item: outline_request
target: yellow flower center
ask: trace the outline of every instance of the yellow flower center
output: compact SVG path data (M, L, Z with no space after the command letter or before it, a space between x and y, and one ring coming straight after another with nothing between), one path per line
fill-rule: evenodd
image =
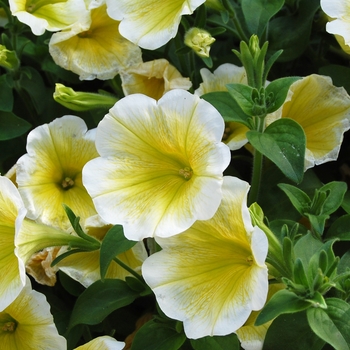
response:
M184 168L179 170L179 175L183 177L186 180L192 179L191 178L193 174L193 170L189 167L184 167Z
M253 265L254 261L254 257L251 255L247 257L246 260L249 265Z
M78 34L77 36L80 38L88 38L92 37L93 31L91 30L86 30L88 31L84 31Z
M17 324L16 320L11 317L10 315L5 312L1 312L3 313L0 313L0 334L5 333L11 333L15 331L17 326Z
M68 176L64 178L61 183L61 187L65 190L67 190L73 187L74 185L74 180Z

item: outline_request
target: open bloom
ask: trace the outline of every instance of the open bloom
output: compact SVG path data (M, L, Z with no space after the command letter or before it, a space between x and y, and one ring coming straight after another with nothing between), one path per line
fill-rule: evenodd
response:
M123 342L118 341L115 339L109 336L101 336L94 339L87 343L76 348L74 349L77 350L122 350L124 347L125 343Z
M98 156L94 143L95 135L95 130L88 131L85 122L80 118L73 116L65 116L47 124L41 125L29 133L27 143L27 153L20 158L17 163L17 179L18 187L28 211L28 218L33 219L38 219L43 223L64 229L70 225L61 203L68 205L82 220L97 213L92 201L82 183L82 169L86 162Z
M205 0L164 0L160 2L157 0L143 0L142 3L138 0L121 0L117 1L111 0L106 0L109 16L117 20L121 21L120 28L120 33L126 38L132 42L143 48L153 50L159 48L165 44L176 35L182 15L192 14L196 8L205 2Z
M56 1L46 0L9 0L10 9L13 16L16 16L20 22L24 23L29 26L35 35L40 35L44 34L45 30L52 31L58 31L67 28L77 22L81 21L84 17L88 17L89 13L86 8L84 0L60 0Z
M14 253L15 245L15 235L18 231L26 214L26 210L22 200L14 184L6 177L1 176L0 179L0 276L1 280L0 289L0 310L2 310L10 304L18 295L21 291L25 283L25 269L23 264Z
M221 91L227 91L226 85L234 83L247 84L247 76L244 67L239 67L233 64L226 63L221 65L212 73L206 68L202 68L200 72L203 81L195 92L196 95L201 96L207 93ZM224 143L226 143L231 150L235 150L240 148L247 143L246 132L249 131L248 127L242 124L235 122L227 122L225 125L225 131L222 139Z
M119 30L119 22L112 19L106 14L106 5L102 4L101 6L94 8L90 8L91 16L84 21L78 23L67 30L55 33L51 38L49 45L49 51L56 64L79 75L81 80L91 80L97 78L103 80L111 79L121 71L142 61L140 48L120 35Z
M142 270L144 279L152 289L156 296L159 306L166 315L174 319L183 321L187 337L197 339L205 336L226 335L236 331L245 323L252 310L258 310L264 306L268 289L268 276L265 261L268 249L268 242L264 232L257 226L253 227L246 203L247 194L249 187L248 183L233 177L225 177L222 188L223 192L223 198L219 208L212 219L204 221L197 221L186 231L170 238L155 238L163 250L152 255L144 262Z
M66 349L66 342L65 338L59 335L50 312L50 306L44 295L32 289L29 278L27 278L26 284L19 295L7 308L0 313L0 341L2 349L21 350L35 350L42 349L49 350Z
M129 239L138 240L156 235L166 237L182 232L191 226L195 220L203 220L211 218L216 211L221 200L221 187L223 179L223 172L230 160L230 153L228 147L220 142L224 127L223 119L216 109L205 101L183 90L177 89L168 92L158 101L144 95L138 94L129 95L119 101L115 105L99 124L97 129L96 146L100 156L86 164L83 170L83 182L92 197L98 213L107 223L123 224L125 236Z
M184 78L178 70L165 59L158 59L152 61L140 63L140 64L132 67L121 73L122 86L124 94L127 95L135 93L141 93L158 100L160 98L167 92L175 88L187 90L193 85L188 78Z
M348 0L340 0L336 1L332 0L321 0L321 7L324 12L329 16L329 21L326 26L326 31L332 34L334 34L340 45L346 53L350 54L350 8Z
M100 270L100 249L93 251L76 253L65 258L58 264L59 269L86 287L90 285L94 282L101 279ZM135 246L116 257L136 272L141 272L141 266L143 262L147 257L147 253L143 242L137 242ZM101 241L102 241L108 231L113 226L105 224L97 215L87 220L85 226L85 232L89 235ZM112 278L125 280L125 276L131 276L131 274L114 261L112 261L106 273L105 278Z
M306 138L305 170L314 166L337 159L343 137L344 132L350 129L350 98L345 89L341 87L335 87L332 83L331 78L313 74L297 81L290 86L290 99L284 103L282 111L282 118L289 118L294 120L300 124L305 132ZM268 123L274 121L271 118Z

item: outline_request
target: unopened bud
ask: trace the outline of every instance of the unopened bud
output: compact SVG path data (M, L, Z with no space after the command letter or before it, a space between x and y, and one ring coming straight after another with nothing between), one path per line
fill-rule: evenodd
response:
M9 50L3 45L0 45L0 66L10 70L15 70L19 68L20 62L15 51Z
M111 108L118 100L116 97L110 94L93 93L85 92L76 92L71 88L67 87L62 84L57 83L55 87L55 91L53 95L55 101L59 103L65 107L74 111L86 111L98 108Z
M189 29L185 35L184 41L185 45L186 45L195 51L198 56L202 57L209 57L209 53L211 45L215 42L215 38L212 37L210 33L204 30L199 28L194 27L190 29Z

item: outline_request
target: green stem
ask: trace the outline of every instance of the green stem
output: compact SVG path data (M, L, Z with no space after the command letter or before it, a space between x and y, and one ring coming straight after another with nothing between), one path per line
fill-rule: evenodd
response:
M234 8L230 2L226 0L224 0L223 3L224 6L227 11L228 11L230 18L232 21L239 36L240 40L242 40L248 43L249 41L249 39L244 32L243 28L242 28L241 24L237 18L236 13Z
M260 152L255 149L254 152L253 171L251 183L251 186L248 199L248 206L255 202L257 202L259 194L260 188L261 179L263 162L263 156Z
M116 257L112 259L114 260L114 261L127 271L144 284L145 282L142 277L131 268L127 265L122 262L121 260Z
M262 175L263 159L264 158L262 153L255 149L254 152L253 166L252 175L251 186L248 198L248 206L258 201L258 199L260 188L261 179ZM256 129L257 131L262 133L264 131L265 125L265 117L255 117L256 125L257 125Z

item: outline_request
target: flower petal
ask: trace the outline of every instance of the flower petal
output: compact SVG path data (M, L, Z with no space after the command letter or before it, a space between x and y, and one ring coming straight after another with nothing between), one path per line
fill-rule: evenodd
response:
M142 0L142 7L139 0L120 0L117 2L110 0L106 0L109 16L117 20L121 20L120 31L123 36L132 42L143 48L153 50L159 48L165 44L176 35L182 15L188 14L192 14L195 9L205 2L205 0L163 0L161 3L156 0Z
M248 184L236 178L225 177L223 187L223 198L219 208L212 219L204 221L196 221L191 228L180 234L169 238L156 238L163 250L150 256L143 264L142 272L147 283L152 289L162 310L167 316L184 322L185 334L190 338L198 338L210 335L225 335L234 332L244 324L252 310L260 309L265 303L268 288L267 269L261 260L267 255L268 243L264 233L257 227L252 227L248 209L245 202L248 189Z
M16 299L2 312L0 312L0 318L9 315L15 322L15 329L12 331L0 332L0 341L3 349L23 350L21 349L32 350L44 349L47 350L66 349L66 339L58 334L50 311L50 307L44 295L32 289L29 278L27 278L26 285Z
M124 348L125 344L124 342L117 341L117 340L109 336L100 336L79 347L75 348L75 350L121 350Z
M0 278L1 282L0 287L0 310L2 310L8 306L18 295L21 291L25 283L25 268L24 263L14 254L15 244L15 237L20 227L25 216L26 212L23 202L15 186L7 177L0 176L0 232Z
M310 75L292 84L290 90L292 93L292 98L283 105L282 116L293 119L303 127L307 139L306 149L305 170L316 165L337 159L344 132L350 129L350 98L344 88L336 87L332 84L332 80L328 77L317 75Z

